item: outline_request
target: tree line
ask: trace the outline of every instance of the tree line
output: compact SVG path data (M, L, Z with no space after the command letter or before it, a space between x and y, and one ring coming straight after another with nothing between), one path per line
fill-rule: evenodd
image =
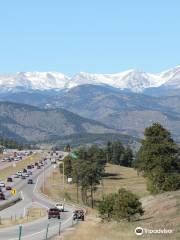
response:
M0 147L1 145L0 149L0 153L1 151L2 153L4 148L16 149L21 150L26 149L30 149L33 147L27 144L25 144L19 143L14 140L2 137L1 135L0 137Z

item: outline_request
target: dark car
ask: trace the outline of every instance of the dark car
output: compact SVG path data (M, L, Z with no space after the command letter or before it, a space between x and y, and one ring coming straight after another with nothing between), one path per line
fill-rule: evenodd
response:
M8 177L7 180L7 182L13 182L13 181L12 177Z
M0 200L5 200L5 196L1 191L0 194Z
M28 179L28 184L33 184L33 179Z
M56 218L60 219L60 211L56 208L50 208L48 211L48 219L52 218Z
M32 167L32 165L28 165L27 168L27 169L31 169Z
M84 211L80 209L76 210L75 209L73 216L73 220L80 220L84 221Z
M38 166L39 165L38 162L35 162L35 166Z
M24 168L23 171L23 173L27 173L27 169Z
M12 190L11 186L6 186L6 190Z

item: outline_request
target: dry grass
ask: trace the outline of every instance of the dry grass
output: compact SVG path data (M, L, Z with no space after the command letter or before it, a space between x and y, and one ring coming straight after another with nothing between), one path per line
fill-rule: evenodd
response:
M67 231L60 237L55 239L72 240L80 240L78 239L87 240L135 240L140 238L150 240L150 239L157 240L176 240L180 239L179 233L180 225L180 191L161 194L156 196L150 196L146 188L146 184L145 179L137 175L136 171L130 168L120 166L108 165L106 169L107 176L103 180L103 186L100 185L96 194L96 198L99 199L102 193L108 193L117 191L119 188L123 187L128 189L138 195L142 200L145 213L141 220L129 223L124 221L119 223L112 222L110 223L102 223L98 217L98 214L96 210L90 210L84 222L80 223L73 231ZM49 196L57 199L63 197L62 177L57 169L51 177L50 177L46 186L45 191ZM158 229L160 228L173 229L174 233L170 235L160 234L162 235L145 235L138 237L134 234L134 229L139 226L149 229ZM65 190L67 194L72 201L76 201L76 195L75 186L67 184L65 186Z
M150 193L146 190L146 186L145 179L142 177L137 175L136 171L134 169L115 165L108 164L106 167L106 176L104 177L95 194L95 199L98 200L102 197L103 194L107 194L108 193L117 191L118 189L122 187L126 188L135 193L140 197L146 196ZM57 168L49 178L46 185L45 189L45 193L54 198L63 198L63 194L62 175L60 174L58 169ZM65 187L65 195L66 199L71 201L76 202L76 188L74 184L67 184L66 182Z
M47 214L46 210L41 208L30 208L28 209L27 210L27 215L24 217L8 219L5 219L1 220L0 224L0 228L3 228L15 225L22 224L33 221L46 216Z
M6 180L7 177L12 175L16 173L18 171L23 170L21 169L26 168L27 165L35 162L43 158L44 155L41 152L41 154L39 153L35 153L37 154L33 154L33 155L26 158L16 163L16 167L11 166L13 165L7 167L2 170L0 170L0 179L2 180Z
M54 238L57 240L80 240L78 239L87 240L134 240L138 239L155 240L165 240L163 239L172 240L176 240L180 239L180 201L180 191L175 192L165 193L164 194L158 195L149 199L148 204L145 200L145 214L140 221L132 222L130 223L126 222L122 222L118 223L114 222L106 223L102 223L98 217L96 212L90 211L84 222L80 223L73 231L67 231L60 237ZM148 234L143 234L145 235L139 237L134 234L134 229L139 226L149 229L164 229L164 228L173 230L173 234L156 234L152 235Z

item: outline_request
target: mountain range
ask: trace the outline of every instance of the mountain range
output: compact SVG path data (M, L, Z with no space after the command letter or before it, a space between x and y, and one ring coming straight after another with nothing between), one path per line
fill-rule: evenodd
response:
M19 73L12 75L6 75L0 76L0 111L1 128L10 135L19 136L28 141L47 141L61 137L76 134L126 134L135 137L142 138L145 127L150 125L155 122L160 122L165 127L170 130L177 141L180 141L180 67L176 67L158 74L151 74L140 71L130 70L115 74L98 74L80 73L70 78L61 73L45 72L32 72ZM8 114L2 115L8 107L9 102L19 103L20 105L12 105ZM21 107L21 103L26 104L25 107ZM63 129L56 128L60 124Z
M147 89L152 88L164 87L175 88L180 88L180 66L176 67L158 74L147 73L143 71L135 70L134 69L114 74L94 74L82 72L72 77L65 76L64 74L56 72L20 72L15 74L9 75L0 75L0 86L1 92L14 91L19 91L42 90L40 91L49 90L59 90L68 89L82 85L90 84L99 85L105 85L109 86L123 90L128 90L134 92L142 92Z

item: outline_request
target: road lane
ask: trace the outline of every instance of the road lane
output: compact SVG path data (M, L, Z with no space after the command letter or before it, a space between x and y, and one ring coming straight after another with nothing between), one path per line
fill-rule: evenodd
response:
M43 169L33 176L35 184L31 185L27 185L26 183L15 183L17 188L19 192L22 190L23 200L12 206L0 212L0 215L3 217L12 215L12 212L18 215L23 215L26 210L26 207L31 206L31 204L35 204L49 208L55 205L55 202L45 197L38 192L43 183ZM59 224L59 220L53 219L49 220L45 217L29 223L23 224L22 239L32 240L40 240L45 239L45 233L47 224L49 223L49 236L55 236L58 232ZM65 212L61 214L61 226L62 230L72 225L72 217L73 207L71 206L65 205ZM7 240L13 240L17 239L18 233L18 226L14 226L4 229L0 229L0 239ZM50 175L54 168L49 162L45 168L45 173L46 179Z

